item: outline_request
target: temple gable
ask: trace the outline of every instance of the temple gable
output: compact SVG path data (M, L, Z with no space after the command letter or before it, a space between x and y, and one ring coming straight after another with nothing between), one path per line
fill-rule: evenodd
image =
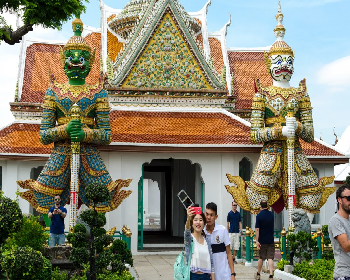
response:
M191 52L190 47L182 35L173 18L171 13L167 12L164 16L156 30L146 46L142 54L139 58L122 85L122 87L135 88L170 88L193 89L212 89L195 57Z

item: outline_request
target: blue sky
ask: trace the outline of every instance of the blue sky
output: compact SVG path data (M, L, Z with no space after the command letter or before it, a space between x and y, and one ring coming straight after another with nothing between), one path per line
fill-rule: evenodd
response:
M350 123L349 119L346 115L350 101L350 18L348 14L350 10L350 1L344 0L281 0L282 9L286 31L285 41L295 50L295 72L291 81L291 85L296 87L301 79L306 78L309 93L313 108L315 136L319 137L322 132L322 139L331 144L334 144L333 126L339 137ZM275 39L273 32L276 23L275 16L278 4L278 0L213 0L208 12L208 26L210 33L219 30L229 20L229 11L233 19L227 35L227 47L263 47L271 45ZM19 46L7 46L3 42L0 46L0 59L3 65L9 65L6 71L0 69L0 96L2 101L0 105L0 127L9 123L12 119L9 109L8 102L13 101L17 72ZM62 31L48 30L37 28L29 36L38 38L67 40L71 35L71 22L64 24ZM81 16L84 24L95 27L100 27L100 20L99 1L91 0L87 7L87 12ZM189 13L200 10L207 1L203 0L179 1ZM111 7L122 9L129 0L113 1L105 0L105 4Z

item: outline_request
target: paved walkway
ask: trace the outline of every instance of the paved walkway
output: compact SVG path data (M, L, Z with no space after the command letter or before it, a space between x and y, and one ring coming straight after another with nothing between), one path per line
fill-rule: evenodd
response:
M154 280L158 279L167 280L174 280L173 267L176 257L176 255L168 255L162 254L160 255L133 255L134 261L134 268L139 280ZM247 279L253 280L256 272L256 268L252 267L247 267L242 264L235 264L235 272L237 273L236 280L240 280ZM268 280L268 274L261 273L261 280Z

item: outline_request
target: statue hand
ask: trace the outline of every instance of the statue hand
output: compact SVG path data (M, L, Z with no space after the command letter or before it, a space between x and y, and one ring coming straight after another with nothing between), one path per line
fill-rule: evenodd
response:
M297 127L297 123L295 117L286 117L286 126L282 127L282 135L286 137L293 137L295 135L295 131Z
M70 136L72 142L80 142L84 139L85 135L85 133L83 129L82 130L81 121L78 119L72 119L67 126L66 130L67 132Z
M70 121L67 126L66 130L69 135L73 132L77 132L81 130L81 121L78 119L74 119Z

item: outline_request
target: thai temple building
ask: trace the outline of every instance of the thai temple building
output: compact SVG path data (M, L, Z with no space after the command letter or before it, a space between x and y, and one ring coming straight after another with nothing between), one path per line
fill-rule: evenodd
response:
M194 202L202 206L211 201L218 203L218 224L226 224L227 214L231 208L232 197L224 187L229 184L226 173L239 176L248 181L259 159L262 144L252 144L250 137L250 121L252 100L255 93L254 79L258 77L261 84L267 86L273 83L264 60L264 53L271 47L239 48L226 45L226 36L231 20L216 32L208 32L207 15L210 10L211 0L198 12L187 12L177 0L132 0L122 9L115 9L107 6L100 0L101 28L84 27L82 36L95 52L95 62L85 82L93 85L97 83L102 72L107 78L103 88L108 92L108 100L110 108L111 144L98 147L106 168L113 179L133 179L126 189L133 191L116 210L107 213L107 228L129 226L132 233L132 252L143 248L143 236L155 231L171 236L183 236L185 220L185 210L177 195L183 188ZM15 181L31 179L36 180L51 153L54 144L44 145L39 141L39 134L45 93L52 82L51 77L55 77L55 81L62 84L68 81L62 66L60 50L67 42L49 42L32 40L28 37L23 39L21 48L17 90L10 108L16 120L0 131L0 163L2 178L2 189L7 197L16 198L16 191L22 191ZM348 157L332 146L316 138L312 143L301 142L302 149L319 177L334 176L334 165L349 163ZM335 194L332 194L326 203L314 217L314 227L327 223L335 210ZM288 216L285 210L279 214L275 214L275 229L288 228ZM255 215L243 210L243 226L255 227ZM18 198L23 213L36 213L35 209L24 199ZM269 35L273 44L273 25Z

